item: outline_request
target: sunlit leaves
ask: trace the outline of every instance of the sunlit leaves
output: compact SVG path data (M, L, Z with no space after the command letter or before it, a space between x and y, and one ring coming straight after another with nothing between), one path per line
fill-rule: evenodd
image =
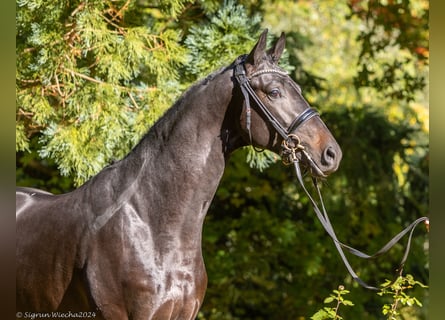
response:
M352 16L356 16L363 20L363 27L358 38L362 43L359 62L359 72L355 79L355 86L372 87L393 98L401 100L410 101L415 100L415 93L422 90L426 84L426 76L422 72L428 63L429 52L428 37L428 16L429 6L428 1L423 0L409 1L380 1L374 0L369 2L357 1L348 1L351 9ZM379 65L378 71L372 67L375 62ZM379 75L379 70L383 70L383 74Z
M185 69L187 75L193 79L199 78L222 66L230 63L239 55L249 52L256 40L256 37L260 28L260 15L247 16L247 12L243 6L237 4L233 1L228 1L227 4L210 17L210 23L200 24L195 25L189 30L190 32L185 41L185 45L190 51L189 60Z
M125 13L134 7L133 1L45 2L30 0L19 2L17 14L17 134L17 150L28 150L30 138L38 135L40 143L38 151L41 157L50 157L55 160L61 173L73 177L78 186L114 159L122 157L139 139L153 121L159 117L177 96L178 67L185 62L186 50L180 44L180 31L169 29L157 32L145 26L132 26L125 23ZM176 13L183 8L184 2L172 2L169 12ZM156 94L157 89L165 93Z
M427 288L427 286L420 282L414 279L414 277L410 274L399 276L394 282L390 280L386 280L382 285L381 289L378 293L378 295L383 296L391 296L391 302L383 305L382 310L382 314L386 316L388 320L396 320L401 314L400 310L405 306L410 307L416 306L418 307L422 307L422 303L411 293L414 286L419 286L422 288Z

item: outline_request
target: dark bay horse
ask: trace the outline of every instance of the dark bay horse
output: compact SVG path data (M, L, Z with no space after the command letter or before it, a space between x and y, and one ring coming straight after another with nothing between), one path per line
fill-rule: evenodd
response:
M17 312L70 312L63 317L82 315L99 319L195 319L204 297L207 280L201 249L201 237L203 221L221 178L229 155L236 149L250 144L279 153L283 151L283 144L297 146L295 154L314 176L327 176L338 168L342 153L337 143L318 115L303 98L300 87L277 65L285 45L284 33L271 48L266 50L267 30L264 30L250 54L239 57L234 63L215 72L186 91L125 158L107 167L81 187L67 194L56 195L30 188L18 188L16 199L16 286Z

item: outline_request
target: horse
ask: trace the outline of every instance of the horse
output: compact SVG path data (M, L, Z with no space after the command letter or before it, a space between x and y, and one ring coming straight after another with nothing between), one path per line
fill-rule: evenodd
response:
M18 187L16 193L16 308L21 317L24 312L69 312L60 315L67 318L92 317L99 319L195 319L203 301L207 285L207 277L202 254L201 242L203 222L222 176L230 154L241 147L251 145L285 155L287 150L289 155L299 160L313 177L325 177L337 170L342 156L342 151L331 133L318 114L303 97L301 89L278 64L285 46L285 33L267 50L267 28L261 34L252 50L191 86L147 132L133 149L122 159L108 166L80 187L68 193L57 195L31 188Z

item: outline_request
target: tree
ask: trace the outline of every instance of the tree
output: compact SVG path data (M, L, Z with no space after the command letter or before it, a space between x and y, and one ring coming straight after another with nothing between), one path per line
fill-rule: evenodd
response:
M428 24L429 2L425 0L417 1L377 1L373 0L365 2L353 0L348 3L351 10L351 16L357 16L364 22L364 26L358 38L362 43L359 61L359 71L354 79L356 86L367 87L372 87L391 97L401 100L411 101L417 98L414 94L426 86L426 74L417 72L419 65L428 64L429 51L428 46ZM394 54L387 55L390 49ZM381 66L376 69L375 64Z
M17 97L16 148L18 152L18 181L28 185L43 186L42 177L47 188L51 177L57 180L58 173L73 179L74 186L67 180L61 191L55 182L53 192L66 191L83 183L109 163L124 156L154 122L191 83L249 49L258 33L260 19L258 15L250 20L244 8L230 1L219 11L215 2L208 1L198 4L185 0L167 1L154 4L150 1L59 1L48 3L36 0L17 2ZM211 27L200 29L199 25L206 25ZM184 41L184 31L189 35ZM227 56L226 60L221 60L220 56ZM55 165L59 171L52 170Z
M154 122L170 104L178 93L178 66L184 62L186 51L179 43L181 32L164 28L165 23L155 23L149 19L147 25L134 25L132 19L138 9L135 1L61 1L45 2L37 1L18 1L17 6L17 151L35 151L41 158L53 160L63 176L72 176L76 185L81 184L115 158L119 158L126 154L146 130L147 126ZM160 8L164 15L176 10L184 2L172 1L170 6ZM149 8L144 11L147 16L155 14L155 9Z

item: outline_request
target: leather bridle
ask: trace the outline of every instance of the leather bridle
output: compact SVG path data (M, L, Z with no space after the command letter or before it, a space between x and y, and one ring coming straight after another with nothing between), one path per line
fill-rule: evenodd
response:
M249 136L250 142L252 145L251 128L251 115L250 98L252 98L259 110L269 123L283 139L281 154L283 161L286 165L292 164L294 165L298 181L307 195L321 224L333 241L335 246L352 278L365 288L373 290L380 290L385 287L379 288L369 285L359 278L351 266L343 250L347 251L354 255L364 259L373 259L385 253L390 249L404 236L409 233L408 239L405 251L397 271L401 275L410 250L411 242L414 230L422 221L429 226L429 219L426 217L422 217L416 220L394 237L376 253L369 255L358 250L339 241L337 237L327 214L319 186L316 178L313 178L313 183L318 195L321 206L321 210L305 186L299 164L300 160L297 156L298 153L303 153L312 166L316 166L302 144L300 138L293 132L304 123L315 116L319 116L318 112L309 106L295 118L287 129L272 114L259 98L250 84L250 80L255 77L267 73L276 73L284 76L288 76L286 72L279 69L267 69L258 71L253 73L248 77L246 74L244 63L246 55L239 57L235 63L235 77L240 87L245 100L246 108L246 126ZM299 94L302 94L292 80L290 82ZM389 288L395 280L385 286ZM319 172L319 176L323 176L323 172Z
M288 144L293 144L290 142L296 142L300 149L304 147L300 143L299 137L293 132L305 122L314 117L320 115L317 111L309 106L295 118L287 129L281 124L259 98L250 84L250 80L255 77L267 73L276 73L285 76L289 76L285 71L277 69L266 69L255 72L248 77L246 74L244 62L246 56L244 55L238 58L235 64L235 77L240 87L245 100L246 108L246 126L251 144L252 144L251 129L251 115L250 98L252 98L261 113L273 127L283 140L283 143ZM299 88L295 85L291 79L290 83L294 86L298 94L300 94Z

